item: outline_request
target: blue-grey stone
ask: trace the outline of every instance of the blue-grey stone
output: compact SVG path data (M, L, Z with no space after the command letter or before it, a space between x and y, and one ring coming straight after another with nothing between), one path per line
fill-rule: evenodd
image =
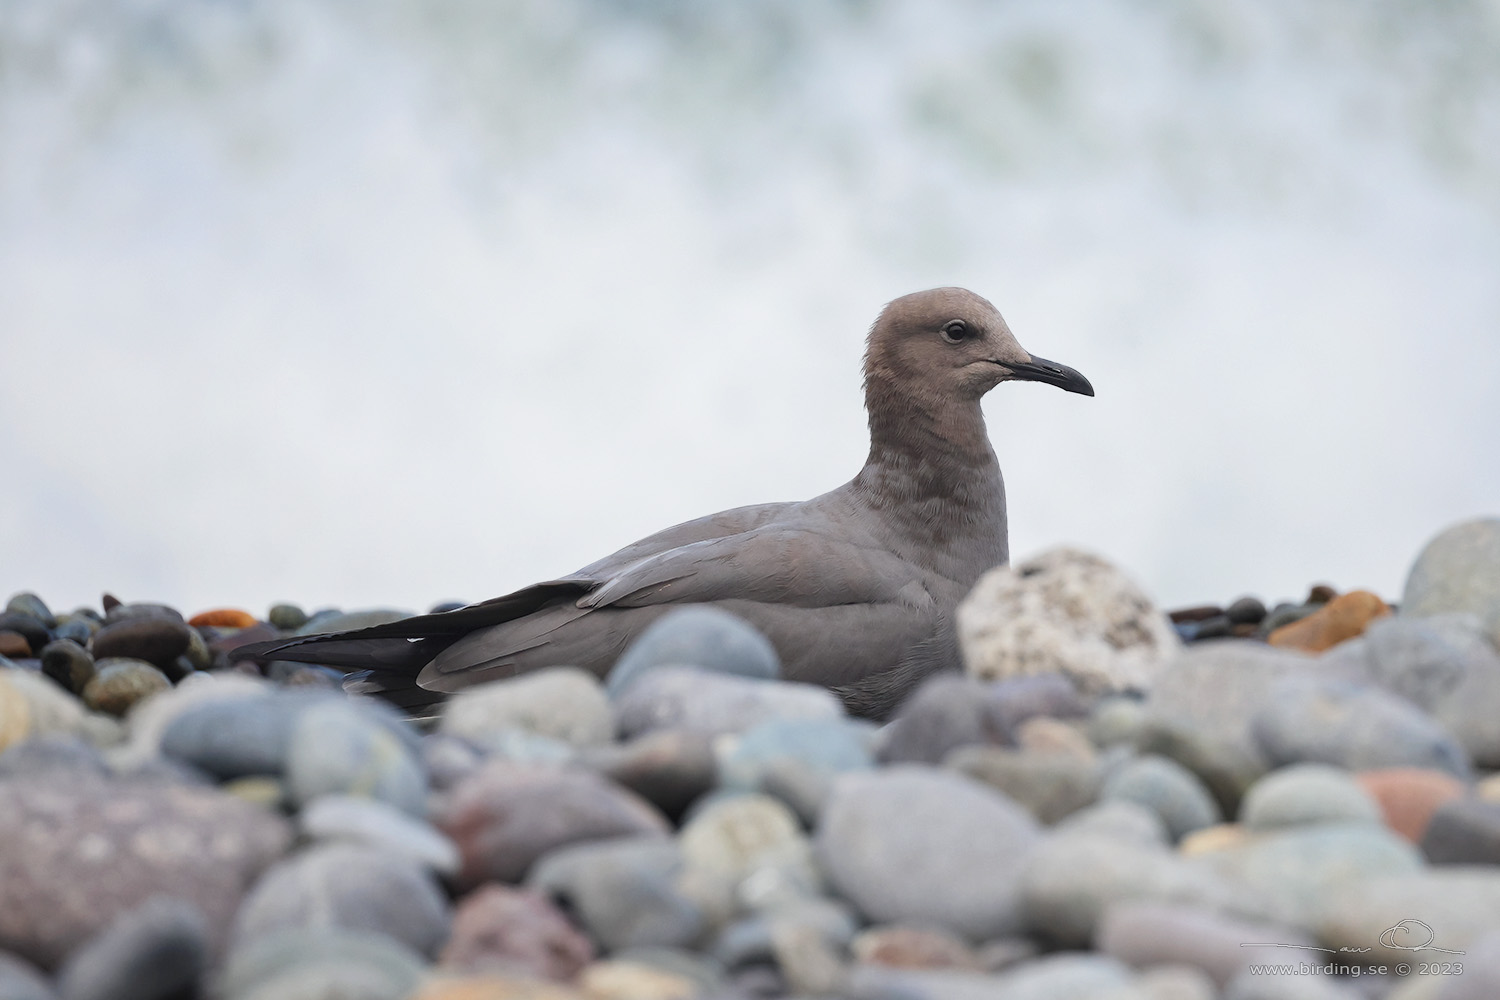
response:
M734 675L709 672L693 667L662 666L647 673L614 698L614 715L617 734L626 739L651 731L666 729L688 730L716 735L745 731L774 718L833 719L844 717L843 705L834 694L822 686L773 680L754 680Z
M55 1000L56 996L51 985L41 971L20 957L0 951L0 996L8 1000Z
M415 993L425 973L427 964L415 951L383 934L332 927L298 927L264 933L230 951L216 991L227 1000L277 1000L314 998L353 997L363 1000L405 1000Z
M8 747L0 756L0 775L35 776L49 774L71 775L80 774L107 777L109 770L100 752L93 746L74 735L61 733L44 733Z
M362 708L329 697L305 708L297 716L287 743L285 776L289 792L296 803L305 804L324 794L355 794L385 801L413 815L423 815L426 807L427 778L412 745L398 737L371 715L368 705Z
M900 762L938 764L958 747L1000 741L999 734L988 729L985 711L986 684L965 674L941 673L926 678L904 701L882 734L879 756L882 762L896 763Z
M1330 822L1361 822L1377 824L1383 822L1380 807L1347 770L1319 763L1303 763L1281 768L1265 776L1249 789L1240 805L1239 822L1249 829L1259 831Z
M1479 864L1500 865L1500 803L1467 797L1443 803L1434 813L1423 835L1421 848L1428 860L1435 864Z
M780 676L779 658L769 640L746 621L730 613L710 606L687 606L669 612L656 621L629 645L611 670L606 682L606 688L611 697L616 697L645 673L662 666L693 666L705 671L759 679L774 679Z
M1466 779L1470 767L1464 750L1431 718L1404 699L1372 686L1336 680L1291 677L1278 682L1252 717L1250 726L1258 747L1273 765L1320 761L1353 770L1403 766L1436 768Z
M318 844L280 861L263 875L240 906L232 935L239 946L277 930L331 928L381 933L421 954L432 957L447 939L451 918L450 905L434 880L415 862L389 851L347 843Z
M105 929L71 954L58 975L61 1000L173 1000L194 991L208 966L210 945L206 923L201 912L189 903L167 897L156 897L116 917Z
M1176 840L1191 832L1217 823L1222 819L1217 803L1196 775L1171 759L1154 755L1147 755L1125 763L1106 779L1100 792L1101 799L1133 801L1156 812L1163 822L1171 837Z
M748 730L729 743L718 759L720 783L725 787L753 791L762 790L767 776L790 765L826 779L843 772L867 769L874 765L868 735L860 724L850 720L772 719Z
M53 634L57 640L67 639L86 647L92 635L100 629L101 625L92 619L75 615L66 616L59 623Z
M298 707L297 703L286 698L270 695L208 701L189 707L171 720L161 735L161 753L206 771L222 780L255 775L280 775L285 769L287 748Z
M12 596L8 601L5 607L5 612L13 612L27 615L37 620L44 627L50 629L55 628L57 624L57 619L43 600L34 593L26 592L21 592Z
M458 872L460 861L458 849L451 840L428 823L414 818L383 802L368 798L340 795L324 795L311 802L297 817L302 834L310 841L352 842L378 848L414 861L439 875L450 876Z

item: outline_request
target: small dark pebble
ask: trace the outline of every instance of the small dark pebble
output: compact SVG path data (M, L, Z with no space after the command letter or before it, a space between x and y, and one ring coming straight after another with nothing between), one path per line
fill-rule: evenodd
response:
M69 639L58 639L43 647L40 658L43 672L64 688L79 695L96 674L95 659L79 644Z
M82 646L86 646L93 634L98 631L101 626L97 620L82 615L75 612L60 623L54 631L55 638L72 640Z
M278 629L289 631L299 628L308 621L308 615L300 606L289 603L279 603L269 609L266 620Z
M191 643L191 628L181 621L162 617L149 616L123 619L107 625L93 636L90 649L96 659L126 657L142 660L160 668L171 664L188 650Z
M1462 798L1446 802L1437 809L1427 827L1420 846L1428 860L1435 864L1500 864L1500 803L1489 802L1474 798Z
M1169 613L1169 617L1172 622L1177 624L1199 621L1217 616L1224 613L1223 609L1216 605L1204 605L1174 610Z
M1304 603L1321 605L1327 603L1338 596L1338 591L1330 585L1324 584L1318 584L1311 587Z
M0 657L13 658L25 658L31 655L32 649L26 637L20 633L12 630L0 630Z
M446 601L435 604L431 607L428 613L433 614L444 613L462 608L466 606L463 602L453 601Z
M179 611L167 605L149 602L133 602L128 604L118 603L111 607L106 606L105 625L125 620L141 618L158 618L186 622Z
M1300 620L1318 609L1322 605L1312 604L1306 604L1296 605L1285 603L1278 605L1270 611L1258 626L1257 635L1264 637L1279 628Z
M1267 610L1263 602L1252 596L1244 596L1231 603L1225 611L1226 616L1233 624L1257 624L1266 617Z
M1230 635L1237 638L1249 638L1253 637L1257 634L1259 626L1253 623L1238 623L1231 626Z
M12 611L0 613L0 631L8 631L22 635L33 650L39 649L51 640L51 632L45 624L31 615Z

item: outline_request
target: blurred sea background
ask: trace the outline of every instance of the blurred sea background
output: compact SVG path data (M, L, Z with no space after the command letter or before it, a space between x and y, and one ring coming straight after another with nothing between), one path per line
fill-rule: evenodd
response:
M1500 4L1493 0L1011 0L767 0L751 4L640 0L0 0L0 590L34 589L59 609L98 601L100 591L180 606L426 606L443 599L478 600L569 571L660 527L729 506L812 496L852 477L866 453L858 367L864 332L885 300L933 284L963 284L994 300L1028 350L1083 370L1098 390L1092 400L1036 385L1001 386L984 404L1009 489L1013 559L1066 542L1117 560L1164 605L1299 596L1316 580L1399 598L1406 568L1426 538L1457 519L1500 512Z

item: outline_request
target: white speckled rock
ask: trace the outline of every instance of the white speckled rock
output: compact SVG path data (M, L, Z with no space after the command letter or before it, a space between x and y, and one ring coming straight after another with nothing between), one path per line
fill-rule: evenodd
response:
M1168 621L1144 592L1113 565L1094 555L1061 547L1013 567L998 567L983 576L958 609L958 630L964 660L969 674L989 680L1050 672L1064 673L1087 693L1149 688L1161 667L1182 649Z
M609 744L615 732L611 710L601 685L594 676L576 667L559 667L466 688L455 695L444 707L439 731L468 738L481 745L508 729L520 729L582 747Z

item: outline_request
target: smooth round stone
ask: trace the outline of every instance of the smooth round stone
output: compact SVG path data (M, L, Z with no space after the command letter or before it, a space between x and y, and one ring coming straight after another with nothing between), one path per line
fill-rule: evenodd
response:
M87 714L79 700L62 690L52 681L33 671L11 668L0 668L0 750L34 737L50 733L61 733L87 736L89 730Z
M1422 852L1433 864L1477 864L1500 865L1500 804L1472 798L1450 800L1436 809L1421 841Z
M873 921L924 923L944 927L976 942L1018 929L1018 879L1039 836L1036 821L1024 809L1006 797L968 779L936 769L901 766L876 771L847 773L838 779L815 832L818 858L833 886Z
M993 787L1024 807L1041 823L1051 824L1089 805L1097 798L1101 781L1100 769L1093 762L1080 760L1070 755L1031 753L996 746L966 746L956 750L944 761L944 766Z
M746 621L728 612L708 606L691 606L670 611L653 623L627 647L608 675L606 688L611 698L617 697L646 673L666 665L692 666L704 671L755 679L777 679L780 675L780 661L770 641Z
M285 768L287 749L300 704L283 696L273 695L268 697L244 697L213 700L187 707L167 723L160 736L160 753L205 770L221 780L258 775L281 775Z
M1078 725L1047 716L1036 716L1026 720L1016 727L1014 738L1016 746L1026 753L1068 756L1081 761L1092 763L1098 756L1092 743Z
M97 660L119 657L139 659L160 667L170 664L189 649L193 629L181 621L167 618L145 617L122 620L105 626L92 637L90 650Z
M460 861L457 848L452 841L429 824L415 819L391 805L371 798L340 795L325 795L314 800L303 809L298 817L299 829L309 841L339 842L344 841L359 843L405 857L439 875L450 876L458 871Z
M414 616L410 611L394 609L370 609L350 612L338 612L326 615L320 613L311 617L299 628L295 630L294 635L312 635L354 630L398 621Z
M276 628L286 631L294 631L308 622L308 615L300 606L290 603L279 603L270 607L267 616L267 621Z
M1374 687L1335 680L1288 678L1278 682L1252 718L1251 727L1256 743L1269 761L1276 765L1319 761L1353 770L1406 766L1439 769L1465 779L1470 771L1464 750L1428 716L1403 699Z
M723 741L718 759L719 780L722 787L750 791L765 791L768 785L792 781L785 772L789 769L805 771L809 781L831 782L836 774L872 768L873 762L867 731L849 720L816 720L774 719Z
M750 902L756 894L789 894L796 897L816 894L821 885L810 846L794 813L785 804L768 796L753 793L728 797L704 806L683 827L677 836L684 864L683 888L718 923L728 922L740 902Z
M1055 1000L1060 997L1108 997L1111 991L1128 989L1133 978L1130 969L1123 963L1109 956L1094 954L1056 954L1043 956L1015 967L995 976L996 995L1009 1000Z
M879 756L883 763L903 762L936 764L960 746L992 742L986 726L984 700L987 690L985 684L969 676L944 673L929 677L901 704L892 720L883 732Z
M1080 694L1076 685L1067 675L1060 673L1046 673L1010 678L989 684L982 695L985 728L990 742L1015 743L1019 728L1033 718L1073 719L1087 718L1091 709L1091 701Z
M123 603L106 599L104 603L105 607L104 624L110 624L127 619L150 618L168 619L186 623L184 617L174 608L164 604L149 602L137 602Z
M463 862L458 881L461 886L473 886L489 879L518 882L539 858L557 848L586 841L642 834L666 835L670 828L664 817L645 800L584 769L491 761L450 791L433 816L435 825L455 840Z
M1127 901L1154 900L1196 904L1216 912L1239 913L1256 912L1261 905L1256 889L1235 884L1196 863L1180 857L1161 844L1121 836L1111 831L1072 826L1071 822L1057 829L1037 846L1023 873L1020 886L1021 909L1027 929L1058 946L1074 948L1088 948L1104 915L1113 906Z
M293 800L302 805L326 794L356 794L383 801L413 815L423 815L426 810L427 780L413 747L378 722L369 708L330 698L323 698L299 712L287 743L285 779Z
M899 968L947 968L979 970L981 966L978 957L966 943L954 935L936 929L891 925L882 925L866 929L851 941L850 950L855 960Z
M778 963L792 930L801 935L811 934L835 949L845 949L853 941L859 922L847 906L820 897L806 897L768 910L755 912L723 928L711 948L712 955L727 968L739 968L757 964Z
M724 984L724 970L721 964L708 956L680 948L651 947L625 949L611 956L613 961L641 966L670 973L687 981L692 985L691 996L713 996L719 994Z
M1280 604L1270 610L1257 629L1257 636L1263 638L1282 627L1297 622L1318 610L1322 607L1322 603L1304 603L1302 604Z
M1193 641L1201 641L1209 639L1223 638L1231 635L1234 623L1225 613L1198 621L1193 636Z
M684 894L679 886L684 868L681 847L673 840L658 836L624 838L576 845L552 851L533 867L526 883L557 900L565 900L571 913L606 951L615 952L625 948L651 946L690 946L701 938L708 927L708 918L701 905Z
M1310 928L1324 902L1371 878L1420 870L1422 858L1412 845L1381 826L1363 822L1294 827L1252 838L1224 850L1203 854L1195 858L1222 876L1258 891L1267 903L1266 915L1273 920Z
M1104 781L1100 794L1102 799L1134 801L1155 811L1162 819L1173 840L1178 840L1192 831L1213 825L1222 819L1217 804L1203 784L1193 773L1169 758L1147 755L1126 763Z
M219 979L217 994L228 1000L329 1000L336 997L363 1000L408 1000L427 972L424 960L410 948L385 935L333 927L300 927L266 933L232 948Z
M1099 700L1091 713L1088 724L1088 734L1092 743L1101 748L1106 748L1119 745L1133 747L1148 721L1148 712L1145 706L1139 699L1128 697L1110 697Z
M52 640L52 633L44 623L28 614L13 612L0 613L0 632L13 633L21 638L27 651L23 652L19 651L8 654L17 657L27 657L33 651L38 650Z
M649 671L614 698L615 730L625 739L659 729L690 730L715 736L742 732L775 718L835 719L844 717L843 704L826 688L816 685L766 680L754 680L687 667L662 666Z
M1097 803L1070 815L1055 827L1055 833L1091 833L1123 840L1129 840L1147 847L1166 848L1169 844L1169 837L1163 821L1155 811L1137 803L1124 800L1114 800Z
M180 900L156 897L117 917L107 928L70 956L58 975L59 992L65 1000L173 1000L193 991L208 967L210 943L204 917L195 907Z
M82 694L83 701L90 709L116 716L123 716L137 703L150 696L171 689L171 682L159 669L142 660L122 658L109 658L96 661L97 672L86 686Z
M431 732L422 737L420 758L434 791L446 791L477 770L486 758L485 752L466 740Z
M580 763L641 796L659 808L669 817L679 817L696 800L713 788L718 779L718 766L711 737L704 733L664 729L647 733L625 743L593 748L580 755Z
M56 996L49 981L39 969L17 956L0 951L0 996L10 1000L55 1000Z
M1139 753L1159 755L1175 761L1193 773L1203 782L1225 815L1236 815L1245 792L1269 770L1269 766L1253 743L1239 739L1201 721L1157 711L1148 712L1133 744Z
M81 646L87 647L88 643L101 626L97 621L81 616L70 615L62 618L53 633L55 639L59 640L66 639L76 642Z
M65 689L77 694L83 691L96 674L95 659L81 646L72 640L58 639L41 648L40 656L42 671Z
M422 955L433 956L449 935L450 917L448 902L428 873L407 858L363 845L336 843L315 845L281 861L268 870L242 904L235 921L234 940L245 943L271 931L294 928L336 928L385 934Z
M1484 935L1500 927L1500 869L1486 865L1455 865L1353 881L1340 892L1322 899L1314 929L1323 946L1359 950L1366 962L1390 964L1414 959L1410 946L1427 943L1446 949L1468 950ZM1463 962L1464 957L1429 952L1418 953L1417 962L1424 955ZM1394 927L1405 933L1385 933ZM1415 925L1419 919L1427 928Z
M900 969L877 964L856 964L850 968L838 996L843 1000L990 1000L1009 1000L1011 994L999 992L1002 988L1000 977L981 972L945 969Z
M1187 966L1202 970L1221 988L1252 963L1284 963L1289 949L1316 945L1305 932L1289 926L1247 921L1192 904L1155 901L1126 901L1110 907L1104 914L1097 933L1096 949L1139 969L1167 965ZM1284 944L1287 949L1244 947L1252 943Z
M578 985L586 997L627 998L634 1000L688 1000L701 995L697 985L691 978L641 963L612 959L591 964L578 976Z
M1453 694L1472 671L1495 668L1494 662L1499 656L1479 631L1477 618L1463 616L1472 629L1467 636L1451 628L1456 622L1439 623L1430 619L1393 616L1373 623L1366 631L1359 646L1364 666L1372 679L1391 692L1406 698L1425 710L1431 711Z
M1479 618L1496 646L1500 648L1500 518L1483 518L1457 524L1445 530L1427 544L1409 572L1401 603L1401 616L1417 617L1452 612L1467 612Z
M33 648L21 633L11 630L0 630L0 660L6 665L13 667L33 657Z
M1251 787L1241 805L1239 821L1250 830L1262 831L1327 822L1381 822L1380 806L1358 783L1351 774L1343 769L1321 764L1297 764L1272 772Z
M156 895L172 896L194 905L205 916L212 940L219 943L247 885L286 848L292 836L286 822L279 817L209 789L178 785L105 782L84 774L51 774L0 779L0 844L4 844L6 875L0 882L0 939L8 948L45 967L53 967L118 917Z
M577 746L607 745L614 736L614 723L608 699L595 676L575 667L557 667L465 688L444 704L439 727L441 732L464 737L482 746L491 733L517 729L556 739Z
M51 629L57 625L57 619L42 599L34 593L28 592L19 592L11 597L5 606L4 611L8 613L16 613L26 615L40 622L43 627Z
M545 980L570 981L595 957L591 941L574 929L562 912L544 894L490 883L463 897L454 916L451 935L438 960L445 969L474 972L496 967L516 969Z

